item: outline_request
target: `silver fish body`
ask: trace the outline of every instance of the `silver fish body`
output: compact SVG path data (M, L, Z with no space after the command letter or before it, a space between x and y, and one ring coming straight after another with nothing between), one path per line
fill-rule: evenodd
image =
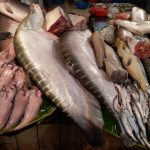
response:
M16 54L18 59L25 69L32 77L45 95L58 107L70 117L74 120L74 121L83 131L93 145L102 145L104 140L102 135L103 123L102 115L100 110L100 106L96 99L79 84L75 79L75 78L70 75L66 69L59 55L58 50L59 49L58 44L59 44L58 39L55 35L47 33L42 29L44 18L41 10L38 5L32 4L30 7L30 11L26 19L22 22L15 35L14 39Z

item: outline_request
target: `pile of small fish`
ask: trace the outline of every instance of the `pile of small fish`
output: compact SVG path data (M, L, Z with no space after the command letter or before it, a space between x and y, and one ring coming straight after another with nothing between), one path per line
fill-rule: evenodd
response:
M149 105L150 101L150 88L149 81L150 74L149 70L150 66L150 40L146 34L150 34L150 21L148 21L149 15L143 10L137 7L133 7L132 12L128 13L131 16L127 18L125 13L125 17L122 16L120 19L116 18L116 14L112 15L113 20L111 25L99 31L94 32L92 36L92 43L95 51L97 63L100 69L104 69L106 72L110 80L113 82L119 96L117 100L113 98L113 106L114 116L119 125L122 132L121 133L124 142L130 142L125 145L132 145L132 142L139 142L149 148L150 148L150 145L147 138L147 130L146 128L150 129ZM107 86L106 89L110 89ZM106 105L110 105L107 102ZM118 118L115 117L118 115Z
M1 36L0 47L1 52L0 53L0 128L1 132L11 130L13 127L15 131L16 130L20 129L28 125L37 115L40 109L40 107L42 103L41 92L35 87L29 84L29 80L27 75L25 73L22 68L17 65L14 60L15 58L15 53L14 49L13 38L10 33L1 33L0 36Z
M121 17L120 21L116 15L113 16L113 24L103 29L92 34L90 30L85 30L86 18L72 14L67 15L59 6L44 15L41 9L37 4L33 4L29 7L22 5L25 9L16 8L21 11L22 15L15 17L16 9L10 5L11 0L0 2L4 9L0 8L0 12L7 17L12 19L9 27L3 31L11 31L14 35L14 42L12 37L7 38L4 45L8 49L2 48L0 55L0 91L1 96L0 107L0 127L6 129L16 126L15 129L21 128L28 124L38 113L42 102L41 93L35 86L29 86L26 73L30 75L44 95L46 95L56 106L73 119L87 137L90 143L95 146L102 145L104 141L103 134L103 129L104 123L101 111L101 105L104 105L111 113L116 120L120 129L123 142L128 146L132 145L139 142L150 149L150 145L147 138L147 131L146 126L150 127L149 107L150 99L150 86L148 81L150 81L150 71L149 67L150 63L150 53L149 49L150 45L150 40L146 34L150 33L150 21L148 21L148 14L140 8L134 7L129 17ZM15 52L18 60L26 72L14 62ZM15 30L11 30L13 25L16 27ZM7 109L3 109L7 104ZM14 1L17 5L19 3Z

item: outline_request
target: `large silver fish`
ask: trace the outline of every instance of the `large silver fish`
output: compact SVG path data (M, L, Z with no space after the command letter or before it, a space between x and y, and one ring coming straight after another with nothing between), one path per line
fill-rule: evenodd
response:
M68 67L70 72L74 74L87 89L94 95L95 95L100 102L101 103L105 104L105 105L114 117L116 120L121 130L121 134L123 141L124 141L128 142L126 144L130 145L131 143L130 139L126 131L130 130L125 127L124 128L119 117L119 113L116 112L120 112L118 108L119 108L119 96L114 84L109 79L105 72L101 69L99 69L96 63L95 57L91 44L91 32L88 30L84 31L72 31L64 33L61 37L61 46L60 44L61 49L61 53L63 57L67 67Z
M25 70L29 73L46 96L58 107L70 117L72 118L77 125L81 128L88 138L92 145L101 145L103 142L102 130L103 128L103 121L100 106L95 97L88 92L76 81L74 77L69 74L64 65L58 53L59 49L58 44L59 44L58 39L55 35L45 32L42 28L44 19L42 12L39 6L33 3L30 7L30 11L28 15L21 24L18 29L15 35L14 39L14 43L17 57L22 65L24 66Z

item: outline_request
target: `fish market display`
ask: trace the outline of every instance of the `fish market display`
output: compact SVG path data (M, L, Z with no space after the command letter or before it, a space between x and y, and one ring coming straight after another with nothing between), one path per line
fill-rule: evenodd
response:
M30 11L28 15L21 24L17 30L16 35L15 33L14 43L17 57L25 69L32 77L45 95L58 107L70 117L73 119L76 124L80 127L87 137L92 145L101 145L103 142L102 132L103 126L103 120L99 104L95 97L85 90L81 85L74 77L69 74L64 65L59 54L59 44L58 37L45 31L42 27L43 27L44 19L42 12L39 6L35 4L31 4ZM27 105L26 111L23 119L20 125L15 128L20 128L20 126L24 126L34 115L38 108L34 109L32 107L34 102L37 101L37 107L40 103L40 99L38 103L38 93L35 91L32 96L34 97L28 97L32 99L30 104L29 102L29 106ZM35 41L33 43L32 39ZM28 117L28 112L30 114Z
M17 1L5 0L0 2L0 36L0 134L24 128L36 120L42 110L43 104L48 101L44 100L42 94L51 102L74 121L86 136L90 144L94 146L100 146L104 144L103 128L107 126L107 119L110 121L112 116L115 120L111 127L113 134L118 129L123 143L127 146L132 146L139 143L150 149L148 129L150 132L150 84L150 44L149 35L144 35L150 33L150 26L149 15L143 9L136 7L124 9L124 4L108 4L109 10L108 16L112 18L107 24L108 26L93 33L88 29L86 17L74 14L66 14L64 10L60 7L56 7L50 11L43 13L38 4L32 4L29 6ZM104 118L108 115L108 119Z

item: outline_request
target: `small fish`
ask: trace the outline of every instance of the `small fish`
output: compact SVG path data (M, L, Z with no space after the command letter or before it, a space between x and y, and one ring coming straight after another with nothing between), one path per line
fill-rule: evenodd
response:
M26 98L25 102L26 100L25 104L27 101L26 107L22 108L24 107L21 108L25 109L24 108L26 109L23 111L21 111L21 115L24 111L23 119L22 119L20 124L16 127L15 126L15 130L21 129L22 128L28 125L28 123L29 125L31 121L33 121L38 114L39 113L42 102L41 93L38 89L31 89L30 92L29 98L28 100L28 93L26 93L27 95L26 94L27 98L26 96L25 100Z
M139 84L142 90L146 92L150 92L150 88L149 84L147 80L146 74L142 64L140 60L137 56L133 55L131 51L129 50L128 49L124 42L121 42L118 38L116 41L116 45L118 50L117 52L120 57L122 60L122 62L124 66L127 70L128 72L134 80L138 81Z
M28 90L23 90L25 89L18 91L15 97L14 104L11 114L5 128L5 130L8 130L16 125L17 125L17 123L21 120L21 116L22 118L25 111L25 109L27 105L29 99L30 93Z

